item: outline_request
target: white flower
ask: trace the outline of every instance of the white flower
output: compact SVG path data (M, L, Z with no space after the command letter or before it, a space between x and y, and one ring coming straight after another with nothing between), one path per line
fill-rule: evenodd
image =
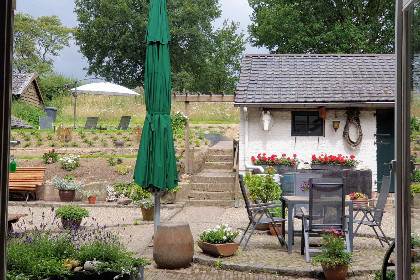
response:
M216 229L220 229L220 225L218 225L217 224Z
M226 240L228 238L225 236L223 236L223 240Z

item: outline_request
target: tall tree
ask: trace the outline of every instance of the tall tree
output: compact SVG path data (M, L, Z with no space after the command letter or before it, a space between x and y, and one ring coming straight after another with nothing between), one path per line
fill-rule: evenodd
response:
M248 27L253 45L267 47L272 53L392 53L394 46L394 30L395 0L316 0L248 0L250 5L254 10L251 18L252 24Z
M100 76L106 79L132 88L143 85L144 78L145 44L145 35L148 18L149 0L76 0L76 12L79 23L75 36L81 51L86 57L89 63L88 74ZM223 29L218 31L212 31L212 21L221 16L218 0L167 0L169 25L171 34L170 52L172 72L172 85L174 90L207 92L217 90L202 81L209 81L208 76L210 71L215 71L223 76L224 85L229 84L227 80L235 80L237 69L243 47L237 48L238 41L243 42L243 35L234 33L238 30L235 24L225 25ZM222 57L222 53L217 53L218 46L227 49L226 45L234 48ZM224 60L224 70L221 63L212 62L215 56ZM228 91L232 91L230 84Z
M16 13L14 21L14 55L13 66L15 72L35 72L41 76L46 73L52 71L54 58L58 56L60 51L66 46L69 46L69 41L71 37L71 29L63 26L57 16L45 16L37 18L21 13Z
M240 62L242 54L245 49L244 33L238 33L238 24L233 22L224 21L222 28L214 31L210 36L208 52L206 56L206 60L202 72L197 74L188 88L205 93L222 93L233 94L236 87L236 84L239 79L240 66Z
M76 39L82 53L86 56L89 63L88 73L101 76L108 80L131 87L141 86L144 80L145 40L145 35L148 18L149 0L128 0L124 1L112 0L76 0L76 7L75 11L78 17L79 25L75 35ZM173 73L180 73L184 71L189 73L193 72L198 73L203 65L207 39L212 30L211 22L221 15L217 0L172 0L167 2L169 23L171 35L171 63Z

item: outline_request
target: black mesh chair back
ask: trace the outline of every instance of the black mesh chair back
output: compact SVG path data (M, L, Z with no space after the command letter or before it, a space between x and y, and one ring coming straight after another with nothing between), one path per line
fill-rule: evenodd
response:
M246 209L247 211L248 216L251 221L252 217L252 214L249 208L250 208L250 203L248 199L247 193L245 187L243 179L243 175L241 174L240 173L238 177L239 179L239 183L244 200Z
M388 196L390 188L391 182L391 177L389 176L384 176L383 175L381 188L377 203L375 208L378 210L374 210L373 220L378 223L380 224L382 220L383 212L382 210L384 210Z
M128 130L131 120L132 117L130 116L122 116L120 120L120 122L117 128L119 130Z
M86 121L84 129L96 129L97 127L98 122L99 118L100 117L88 117Z
M312 178L308 181L310 185L309 190L309 231L319 231L334 228L332 229L344 230L346 221L345 216L345 187L343 178Z

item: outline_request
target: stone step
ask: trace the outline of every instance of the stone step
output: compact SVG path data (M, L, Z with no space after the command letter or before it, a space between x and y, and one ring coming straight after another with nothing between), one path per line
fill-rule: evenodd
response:
M190 183L189 188L190 190L195 191L206 191L219 192L230 191L234 189L234 182L230 184L222 183L203 183L197 182L195 183Z
M235 205L235 201L233 200L190 200L186 202L187 207L188 206L213 206L230 207L234 207Z
M233 157L233 149L211 149L210 147L209 152L212 155L220 155L229 156Z
M204 166L204 169L223 169L232 170L233 166L233 163L231 162L209 162L207 161Z
M212 154L207 157L207 162L228 162L233 163L233 156L232 154L226 155L216 155Z
M196 183L196 182L201 183L217 183L234 184L235 180L235 174L232 170L222 169L218 169L214 170L206 169L208 170L204 170L191 178L191 182Z
M234 193L230 191L231 192L218 192L200 191L192 191L188 193L189 201L196 200L234 200Z

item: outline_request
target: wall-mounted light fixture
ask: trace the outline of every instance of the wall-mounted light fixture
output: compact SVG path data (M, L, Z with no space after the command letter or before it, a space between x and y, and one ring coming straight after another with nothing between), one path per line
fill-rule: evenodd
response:
M337 115L335 111L335 116L332 122L333 123L333 127L336 132L339 127L340 123L340 121L337 117Z
M263 110L262 113L260 121L260 124L263 130L265 131L269 131L272 127L274 123L273 117L272 116L268 110L266 111Z

